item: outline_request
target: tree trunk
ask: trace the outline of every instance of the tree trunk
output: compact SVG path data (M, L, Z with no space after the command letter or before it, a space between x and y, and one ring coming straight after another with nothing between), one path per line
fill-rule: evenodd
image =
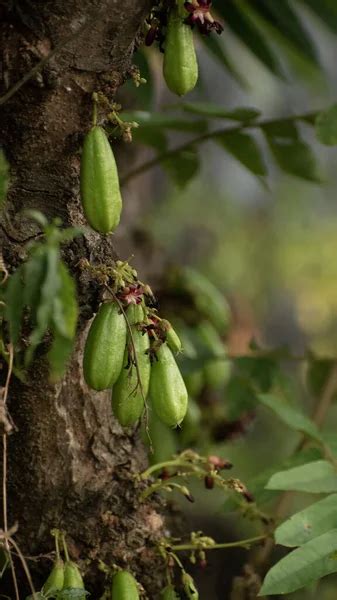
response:
M10 389L9 409L17 430L9 437L8 499L10 524L19 523L16 538L24 554L31 556L52 551L50 528L59 527L67 531L72 558L82 562L88 588L96 599L102 592L105 578L98 567L98 561L130 568L135 572L150 598L155 597L161 584L162 568L153 543L161 536L163 523L155 502L139 503L139 485L134 475L146 465L146 455L136 432L122 430L112 417L109 394L91 392L83 381L81 358L85 330L97 304L96 289L78 269L79 258L87 258L93 263L109 263L117 256L112 235L100 236L93 232L78 238L66 248L65 257L70 269L77 279L81 313L76 349L66 376L57 386L48 383L46 362L41 352L24 383L14 379ZM1 223L0 239L3 258L8 269L13 270L25 256L25 242L38 234L37 227L21 213L23 209L36 208L50 218L59 216L64 225L85 225L79 202L79 152L82 140L91 123L92 92L102 90L111 100L130 70L136 36L151 4L149 0L52 0L24 0L0 5L0 46L2 66L2 96L54 48L58 49L44 67L1 106L0 123L0 140L11 166L11 188ZM48 562L30 562L36 587L45 579ZM19 572L22 597L28 588ZM7 594L14 595L8 582Z

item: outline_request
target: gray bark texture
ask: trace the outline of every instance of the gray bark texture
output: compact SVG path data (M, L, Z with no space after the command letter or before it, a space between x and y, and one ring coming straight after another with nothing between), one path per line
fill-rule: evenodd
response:
M91 392L82 380L81 355L86 328L97 304L97 290L78 268L79 259L86 258L91 262L108 263L116 257L115 236L100 236L93 232L77 239L66 248L65 258L72 273L76 276L81 311L77 346L66 376L58 385L49 385L43 352L36 360L24 385L14 378L9 397L9 409L17 429L9 438L9 475L8 486L9 526L18 523L17 540L24 554L30 556L51 552L53 546L50 529L57 526L67 531L71 555L82 566L88 588L94 599L99 598L104 586L104 574L98 569L98 561L130 568L137 575L149 598L156 598L162 582L163 566L154 548L154 542L162 535L163 521L157 502L138 503L140 485L133 476L146 466L146 454L136 432L122 430L112 417L109 394ZM1 218L0 237L1 249L7 268L11 271L25 258L25 242L39 233L37 227L21 213L23 209L36 208L50 218L57 216L67 225L85 225L79 201L79 167L81 143L91 121L91 92L101 90L112 100L116 91L128 76L137 35L151 4L150 0L23 0L16 2L0 2L0 39L1 95L5 93L55 47L62 46L39 72L0 107L0 140L11 167L11 186L6 208ZM52 563L42 560L29 563L36 587L43 582ZM129 219L137 210L138 195L132 192L129 196L134 206L128 205L122 229L126 233ZM18 574L23 596L28 589L20 568ZM0 590L14 598L8 578L6 590ZM73 34L73 39L62 45Z

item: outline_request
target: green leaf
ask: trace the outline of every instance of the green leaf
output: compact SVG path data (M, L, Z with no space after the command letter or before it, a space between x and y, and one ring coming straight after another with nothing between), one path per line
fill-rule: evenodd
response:
M203 119L195 120L190 120L163 113L155 113L143 111L135 111L131 112L122 113L123 120L130 121L135 121L139 124L139 128L133 130L133 132L138 132L136 130L150 127L152 129L169 129L186 132L195 132L202 133L207 130L207 121Z
M54 309L52 317L53 328L53 341L50 349L48 353L48 358L51 372L50 377L53 382L58 380L64 373L66 364L71 354L73 347L73 342L76 330L78 309L75 284L66 267L61 261L59 267L60 284L59 292L54 301Z
M19 339L21 328L21 322L24 305L24 296L23 273L22 267L19 267L10 277L6 288L5 297L6 308L5 309L5 316L9 324L10 337L13 344L16 345Z
M284 74L282 67L277 55L268 42L267 36L264 37L253 21L246 14L243 7L230 1L224 2L221 0L214 5L223 18L225 23L234 33L264 65L268 69L277 76L283 78Z
M271 387L278 368L278 363L274 358L267 356L242 356L234 359L234 365L245 378L250 380L258 387L259 391L268 392Z
M3 150L0 149L0 210L2 210L4 204L6 199L9 183L9 165L5 157Z
M252 411L256 406L257 401L254 389L250 381L246 378L235 375L231 377L231 378L225 389L225 398L228 415L227 414L229 420L235 420L241 417L243 413Z
M325 145L332 146L337 145L337 104L334 105L322 112L317 116L316 123L316 131L317 137L320 142Z
M275 496L280 493L275 490L266 489L267 482L268 482L273 474L281 469L287 469L313 461L319 460L322 456L322 452L319 448L309 447L297 453L293 456L275 465L269 467L248 481L248 488L252 493L255 500L258 505L263 505L275 499Z
M332 464L324 460L319 460L297 467L276 473L271 477L265 489L280 490L285 490L300 491L312 493L328 493L337 491L337 474Z
M141 127L137 129L134 129L132 134L133 138L133 142L137 142L156 149L159 152L163 152L167 149L168 143L167 137L159 128L153 127Z
M329 359L324 359L312 358L310 361L306 377L308 387L313 396L318 397L322 393L325 386L333 368L335 364L335 360ZM334 394L334 398L337 396Z
M75 334L77 321L78 311L76 296L76 289L74 281L70 275L67 268L64 263L60 261L58 265L58 275L60 282L58 293L55 297L52 316L52 321L57 332L62 336L71 340Z
M267 574L260 591L259 596L265 596L277 594L287 594L309 585L320 578L337 571L337 528L330 531L312 540L289 554L272 567Z
M31 312L31 315L33 322L36 318L36 313L39 305L42 285L44 279L46 275L46 271L47 267L45 247L41 245L34 248L34 249L28 259L23 265L24 277L24 304L30 308Z
M26 209L24 212L25 215L36 221L36 223L40 225L42 229L46 228L48 225L48 220L46 216L42 213L39 211L35 209Z
M180 105L179 106L186 112L197 114L211 118L218 118L245 123L252 121L259 117L261 113L256 109L248 107L239 107L231 110L216 104L205 102L187 102Z
M233 132L220 133L212 138L215 141L224 148L235 158L253 174L259 176L263 176L267 175L267 171L262 154L254 138L250 134L239 132Z
M323 21L325 25L331 29L333 33L337 32L337 5L335 0L320 0L318 3L317 0L301 0L303 4L307 6Z
M337 457L337 438L336 434L334 430L330 431L326 431L322 432L322 437L325 443L329 448L333 455Z
M275 542L279 544L290 547L300 546L317 537L337 527L337 494L332 494L325 498L312 504L308 507L292 516L275 530Z
M291 406L287 404L279 398L273 396L268 394L259 394L257 397L260 402L269 408L280 418L283 423L292 429L305 434L316 441L322 441L320 433L317 427L313 421L305 415Z
M50 369L50 381L54 383L60 379L64 374L66 365L71 355L73 348L74 344L74 340L67 338L63 336L55 329L53 329L53 340L49 351L47 356L48 358Z
M297 130L294 124L284 122L280 122L269 126L262 126L269 147L278 166L285 172L309 181L316 182L321 182L315 157L309 145L299 138Z
M184 188L187 184L197 173L200 167L200 163L198 153L195 148L191 148L175 153L173 157L167 158L161 162L162 164L174 181L180 188Z
M36 313L36 323L30 337L30 344L26 351L25 358L25 364L27 365L31 362L35 348L41 341L51 321L54 305L54 300L58 293L61 284L59 272L59 253L58 248L51 246L46 248L46 272L44 280L42 284L40 300Z
M6 570L10 565L10 561L9 557L8 552L3 549L5 548L0 548L0 579L2 578Z
M76 237L83 234L86 230L86 228L82 227L69 227L65 229L58 229L57 232L58 233L57 237L57 241L60 243L70 241L74 239Z
M286 0L279 1L261 0L258 3L253 0L249 0L249 4L252 8L265 22L269 26L276 30L277 34L283 36L284 40L294 48L298 52L314 64L319 64L315 46L308 32L304 27L296 12L292 8L290 2Z

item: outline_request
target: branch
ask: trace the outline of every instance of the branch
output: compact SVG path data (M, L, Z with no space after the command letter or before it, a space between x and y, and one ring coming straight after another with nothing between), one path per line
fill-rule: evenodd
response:
M257 122L251 122L241 123L238 125L219 129L202 134L174 148L159 154L151 160L147 161L125 174L120 180L120 185L125 185L128 181L158 165L162 162L173 157L178 153L189 149L195 145L201 144L218 136L242 131L248 129L257 129L273 125L281 121L285 123L289 122L304 121L310 122L314 120L320 111L316 111L298 115L290 116L283 119L270 119Z
M266 539L266 535L258 536L233 542L221 543L215 543L211 545L207 546L201 544L195 543L196 544L191 543L176 545L170 545L170 551L176 552L177 551L183 551L196 550L201 549L206 551L214 549L224 549L237 547L241 547L246 548L255 543L257 543L265 539Z

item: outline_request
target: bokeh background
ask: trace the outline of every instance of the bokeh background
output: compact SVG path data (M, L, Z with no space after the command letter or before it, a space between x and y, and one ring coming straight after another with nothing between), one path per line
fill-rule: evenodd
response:
M291 404L311 413L321 390L319 380L313 383L309 353L322 360L322 374L337 355L337 149L325 147L318 142L311 127L302 122L300 131L317 155L322 183L309 182L283 173L276 168L265 147L264 155L269 171L267 182L261 181L213 142L200 145L201 167L192 179L179 186L159 164L126 183L126 221L133 224L133 237L126 239L123 224L117 235L125 259L133 254L133 243L142 244L148 267L147 276L166 309L170 312L169 273L176 267L191 266L206 276L223 292L231 308L230 328L223 341L227 349L233 377L238 377L236 357L249 355L252 339L267 353L281 348L285 356L278 359L272 387ZM337 93L337 38L311 13L301 7L300 14L317 47L321 68L315 67L291 49L277 46L286 76L283 81L270 73L226 27L221 42L242 82L229 74L200 41L197 46L201 78L197 89L188 96L188 102L210 102L229 109L245 106L257 108L265 120L324 109L335 101ZM196 401L203 414L190 443L199 453L223 455L234 463L233 475L243 480L254 494L259 506L271 516L277 508L277 494L262 490L269 474L278 469L291 456L299 441L299 435L286 428L267 409L255 404L249 387L241 392L229 377L226 384L215 391L205 390ZM192 506L177 495L168 499L183 512L182 536L193 530L202 530L220 542L248 537L257 533L256 523L238 514L221 489L205 490L200 482L190 486L196 501ZM136 90L129 82L121 91L121 100L131 103L137 111L153 111L162 115L182 116L176 98L166 90L161 77L161 54L152 48L136 55L136 60L149 83ZM206 600L256 597L233 592L233 577L242 575L242 566L254 555L241 550L209 552L207 568L190 567L198 582L201 598ZM331 576L312 588L287 596L295 600L310 599L331 600L336 597L337 579ZM239 431L224 430L222 434L209 435L207 415L217 411L221 419L232 422L250 414ZM309 495L292 494L285 503L283 517L314 501ZM137 147L139 165L152 158L160 148L161 134L157 132L156 149L140 143ZM324 430L333 441L337 423L337 405L332 405ZM169 146L176 147L195 132L168 131ZM167 277L157 277L156 268L159 258L167 262ZM141 209L132 215L132 197L139 193L143 199ZM176 435L171 451L180 450L184 445L183 433ZM282 550L274 549L266 562L274 561L282 555ZM176 303L171 311L179 329L179 316ZM266 362L260 369L265 375L271 365ZM213 120L212 127L223 126L223 122ZM170 445L162 451L169 456ZM137 266L137 254L132 261Z

